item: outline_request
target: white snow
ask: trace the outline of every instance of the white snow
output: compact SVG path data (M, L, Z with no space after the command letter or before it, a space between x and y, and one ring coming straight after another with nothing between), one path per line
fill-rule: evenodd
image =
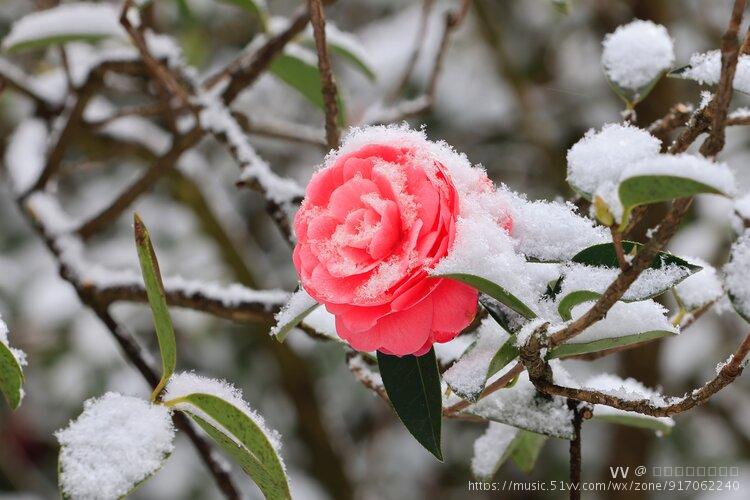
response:
M289 300L279 312L275 316L276 323L269 333L273 336L277 335L282 327L287 325L300 315L318 303L300 286L299 290L293 294Z
M661 74L672 66L675 58L672 39L664 26L656 24L650 21L635 20L628 24L620 26L612 33L606 35L603 41L602 62L607 78L622 88L636 91L645 87Z
M119 14L116 6L106 3L77 2L64 4L48 9L28 14L14 23L8 35L3 39L2 46L3 50L10 50L17 46L45 39L72 35L90 37L117 37L126 38L126 34L119 22Z
M30 118L20 123L11 136L8 143L5 154L5 163L11 179L14 191L18 194L23 193L29 189L38 178L45 166L48 141L48 133L47 128L43 120L36 118Z
M530 339L533 334L543 325L549 322L542 318L537 318L526 323L517 333L515 339L515 345L519 348L523 347Z
M241 165L242 171L240 178L242 182L257 184L262 190L267 199L271 200L283 206L289 204L291 200L304 194L304 190L293 180L278 176L271 168L267 162L257 155L244 132L226 107L221 102L216 92L203 94L200 99L202 106L200 113L200 122L203 127L215 133L225 135L228 142Z
M698 265L702 267L700 271L690 276L676 286L676 292L683 304L687 310L694 310L719 299L724 295L723 285L715 268L701 259L693 257L687 258L690 263Z
M718 83L720 79L721 67L721 53L718 49L703 53L696 53L691 56L688 68L676 75L682 78L694 80L700 84L714 85ZM746 55L740 55L738 60L733 83L733 87L740 92L750 93L750 56Z
M486 397L468 408L467 412L498 422L539 433L567 439L573 437L572 412L568 409L565 399L560 397L547 398L538 394L533 384L529 381L527 373L523 372L519 377L517 382L513 387L497 391Z
M577 209L572 203L537 201L529 201L515 193L507 192L513 221L512 235L516 240L516 250L526 256L544 261L557 261L568 260L584 248L609 241L607 230L595 224L593 220L578 214Z
M614 189L620 179L623 170L628 166L640 160L658 155L660 148L660 141L646 131L629 124L605 124L600 131L590 130L567 152L568 171L567 180L576 190L587 196L601 195Z
M90 399L84 403L84 412L66 428L54 433L61 445L60 458L60 484L64 493L72 498L101 499L115 499L124 496L138 483L159 469L165 459L173 450L174 429L170 410L160 405L154 405L141 399L110 392L97 399Z
M734 212L732 215L732 226L738 235L743 233L749 223L750 225L750 193L743 196L739 197L734 200Z
M663 306L651 300L630 303L618 302L610 309L604 319L595 323L581 333L569 340L568 343L585 343L603 339L620 337L654 331L667 331L677 334L678 330L668 319L666 315L667 311ZM585 313L591 307L592 301L575 306L572 310L572 319L576 319Z
M746 230L743 235L738 238L732 246L730 260L724 267L725 283L729 294L735 307L742 316L746 318L750 318L750 230Z
M493 357L500 348L510 337L492 318L484 318L478 329L478 335L475 343L443 374L443 378L456 393L463 395L474 395L479 393L484 387L487 377L488 368Z
M163 400L167 402L196 393L212 395L222 399L231 404L244 413L258 426L276 451L278 453L281 448L281 439L278 432L267 427L263 417L255 411L244 401L242 391L225 380L214 379L198 375L192 372L182 372L172 376L167 384ZM205 413L188 402L179 402L173 405L174 408L184 410L199 416L219 429L224 428L221 424ZM231 437L231 432L226 434Z
M474 454L471 463L472 474L477 478L487 480L491 479L496 472L505 456L509 446L520 430L511 426L496 422L490 422L484 434L474 442L473 448Z

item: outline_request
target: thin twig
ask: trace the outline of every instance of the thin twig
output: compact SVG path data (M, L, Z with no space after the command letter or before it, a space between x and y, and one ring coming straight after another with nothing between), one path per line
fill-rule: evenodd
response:
M403 91L406 87L411 77L422 50L426 36L429 18L436 0L422 0L422 5L419 24L412 49L403 72L396 86L387 100L392 101L396 99Z
M582 476L581 471L582 467L581 440L582 416L578 401L569 399L567 403L573 414L572 425L573 423L573 439L570 440L569 449L570 482L571 484L569 500L580 500L581 496L581 482Z
M337 87L333 74L326 39L325 22L325 15L321 0L308 0L308 5L318 57L318 64L325 111L325 124L327 144L329 149L336 149L339 144L340 134L338 126L339 112Z

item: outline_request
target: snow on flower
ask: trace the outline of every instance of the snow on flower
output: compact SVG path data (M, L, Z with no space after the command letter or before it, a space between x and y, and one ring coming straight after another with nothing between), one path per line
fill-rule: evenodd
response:
M110 392L97 399L90 399L84 403L84 412L66 428L55 432L61 446L60 459L60 482L63 493L71 498L104 499L114 499L123 497L140 482L159 469L167 456L173 451L174 429L169 409L160 405L155 405L141 399Z
M628 24L620 26L612 33L606 35L603 42L602 62L608 79L622 88L636 91L645 87L662 73L671 67L675 59L673 43L665 27L649 21L635 20Z
M428 272L453 248L458 220L465 209L466 195L471 192L491 192L493 187L483 170L472 168L468 160L445 144L428 141L424 133L401 127L373 127L354 131L346 137L340 149L327 156L324 166L313 175L294 225L298 240L293 259L304 289L335 316L337 333L355 349L363 351L377 350L395 355L424 354L436 342L448 342L472 321L477 308L477 291L468 286L452 280L429 277ZM498 214L496 228L510 224L507 215Z

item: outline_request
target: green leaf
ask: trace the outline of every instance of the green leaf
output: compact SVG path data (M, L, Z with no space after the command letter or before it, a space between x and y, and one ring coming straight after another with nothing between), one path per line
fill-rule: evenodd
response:
M623 100L626 105L627 109L632 109L639 103L645 99L659 81L666 73L666 71L660 73L647 84L635 90L624 88L609 79L609 78L605 73L605 77L611 89Z
M354 45L355 42L351 34L342 31L330 24L326 24L326 39L328 47L331 53L340 57L346 62L366 76L371 81L376 80L376 74L363 54L359 53ZM314 39L308 31L305 37L301 40L301 44L312 49L316 48Z
M260 489L266 499L273 500L291 499L288 481L278 453L261 427L242 410L221 398L210 394L194 393L169 402L175 404L180 403L176 408L189 414L217 444L239 463L242 468Z
M633 208L640 205L657 203L695 195L703 193L726 195L714 187L689 178L666 175L640 175L628 178L621 182L618 189L619 197L624 209L622 219L621 230L628 224L629 214Z
M570 321L572 318L571 312L573 307L579 304L589 301L598 299L601 294L592 291L584 290L578 290L568 294L558 303L558 312L564 321Z
M142 274L145 284L147 295L153 318L162 360L162 377L152 394L152 400L155 400L173 373L176 365L176 341L168 308L163 284L158 263L150 238L148 231L143 222L138 215L134 213L134 224L135 238Z
M283 311L277 317L280 322L275 325L271 331L271 335L275 336L279 342L283 342L290 331L299 324L321 304L314 301L304 290L300 289L292 297L286 307L294 307L294 310L297 310L297 305L303 307L300 313L291 318L287 319ZM304 301L298 304L296 300Z
M52 45L58 45L73 42L95 43L110 37L112 35L106 34L97 35L95 34L81 34L72 33L53 36L42 37L19 42L3 47L9 52L15 53L32 50L45 48Z
M547 359L559 358L591 353L637 343L649 341L664 337L677 335L673 332L664 330L655 330L646 332L618 337L601 339L589 342L573 343L566 343L552 349L548 354Z
M10 348L0 341L0 388L11 409L15 410L20 404L22 397L22 393L23 373L20 365Z
M526 474L530 474L533 470L535 464L542 448L549 437L526 430L521 430L510 445L511 450L510 455L511 460Z
M267 13L265 2L252 0L219 0L225 3L232 4L242 8L258 18L261 22L264 29L266 28L268 19L268 11Z
M504 304L521 315L528 319L532 319L536 318L536 314L520 300L502 287L484 278L474 275L463 273L451 273L449 274L439 275L439 277L460 281L469 285L481 292Z
M411 355L400 357L377 352L378 364L385 389L397 414L408 430L417 440L423 446L439 460L443 460L441 448L441 423L442 399L439 373L434 350L432 348L427 354L418 357Z
M662 435L668 435L672 431L673 423L668 423L669 421L663 418L654 417L633 412L625 412L601 413L597 412L598 406L595 409L593 418L600 421L623 425L633 427L648 429L652 430Z
M506 341L493 357L488 367L487 378L488 379L501 370L519 356L519 350L515 344L515 336L513 336Z
M293 52L287 51L277 56L270 65L269 71L288 85L293 88L318 108L325 110L325 105L323 99L319 70L313 54L299 46L292 46L299 50ZM338 121L340 126L344 125L346 117L344 103L339 93L337 100L339 111ZM300 54L295 53L302 50ZM308 53L310 57L305 57Z
M572 258L572 262L582 264L593 266L600 266L620 269L613 243L604 243L591 246L581 251ZM702 267L688 262L681 258L666 252L659 252L653 259L650 268L659 269L667 265L676 265L688 269L692 274L702 269ZM640 251L644 245L640 243L626 240L622 242L623 250L626 255L633 255Z
M525 318L503 304L483 293L479 293L479 302L487 311L490 316L506 331L512 334L517 333L525 322Z

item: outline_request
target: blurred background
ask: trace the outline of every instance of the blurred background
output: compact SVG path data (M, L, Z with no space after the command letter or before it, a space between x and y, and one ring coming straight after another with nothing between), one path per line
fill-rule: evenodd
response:
M409 121L414 126L424 125L430 138L443 139L485 167L492 179L534 199L569 199L573 194L565 182L567 149L590 128L621 120L622 104L608 86L600 65L602 36L637 17L666 25L675 42L678 67L694 52L717 48L731 9L730 0L571 0L568 7L551 0L476 0L449 47L432 111ZM356 498L373 499L491 497L494 493L468 492L473 441L485 430L482 424L447 421L444 430L446 463L438 463L411 438L390 409L350 375L341 346L315 341L295 331L282 346L267 335L271 323L236 323L195 312L174 309L181 368L231 380L280 433L296 499ZM17 412L0 403L0 498L56 498L57 443L52 433L81 412L83 401L109 390L145 397L150 389L124 359L105 327L80 303L72 287L60 278L54 261L21 216L5 181L0 192L0 313L10 329L10 342L27 352L26 397ZM297 285L289 249L264 210L263 200L254 192L236 188L237 166L221 146L207 140L133 206L150 227L164 274L292 291ZM739 466L741 492L666 494L675 498L748 498L750 483L750 384L746 376L716 397L710 404L678 417L673 433L661 439L649 431L597 423L583 425L584 481L609 479L609 466ZM329 19L360 40L377 77L374 82L337 60L335 70L350 124L360 123L367 110L396 88L417 36L423 4L420 0L341 0L326 9ZM709 313L683 335L589 363L571 361L571 371L584 374L606 371L636 378L667 393L681 394L713 375L716 363L726 358L745 327L729 315ZM154 27L177 38L190 63L206 74L232 59L260 29L256 20L230 4L209 0L158 0L154 9ZM79 151L80 159L67 164L57 189L67 213L82 218L132 181L153 159L92 140ZM675 252L722 264L733 237L730 202L702 197L670 247ZM132 496L145 499L220 498L192 447L182 438L163 470ZM266 74L234 104L251 117L282 119L322 129L324 114L274 77ZM325 153L322 146L251 136L254 147L277 170L305 184ZM137 268L129 210L112 226L89 242L89 257L111 268ZM637 109L639 126L647 126L678 102L697 103L701 88L693 82L664 78ZM427 82L442 30L444 12L459 2L437 0L431 3L424 48L405 90L407 96L419 96ZM52 89L61 75L57 51L2 55ZM720 158L733 166L745 193L750 185L750 136L744 127L729 128L727 146ZM530 479L567 479L568 442L553 439L545 446ZM7 89L0 96L0 149L19 121L33 111L27 98ZM146 306L122 304L113 309L114 316L153 349L150 314ZM57 4L51 0L0 0L0 37L25 13ZM130 124L137 133L158 142L163 124L150 120ZM300 5L296 1L268 0L270 13L285 17ZM136 100L127 82L120 82L121 91L107 94L111 102L123 105ZM649 493L591 493L584 498L649 498ZM526 478L512 463L499 470L497 478ZM239 475L245 494L255 499L260 493ZM730 109L749 104L748 96L738 96ZM523 498L550 498L556 496L529 492Z

